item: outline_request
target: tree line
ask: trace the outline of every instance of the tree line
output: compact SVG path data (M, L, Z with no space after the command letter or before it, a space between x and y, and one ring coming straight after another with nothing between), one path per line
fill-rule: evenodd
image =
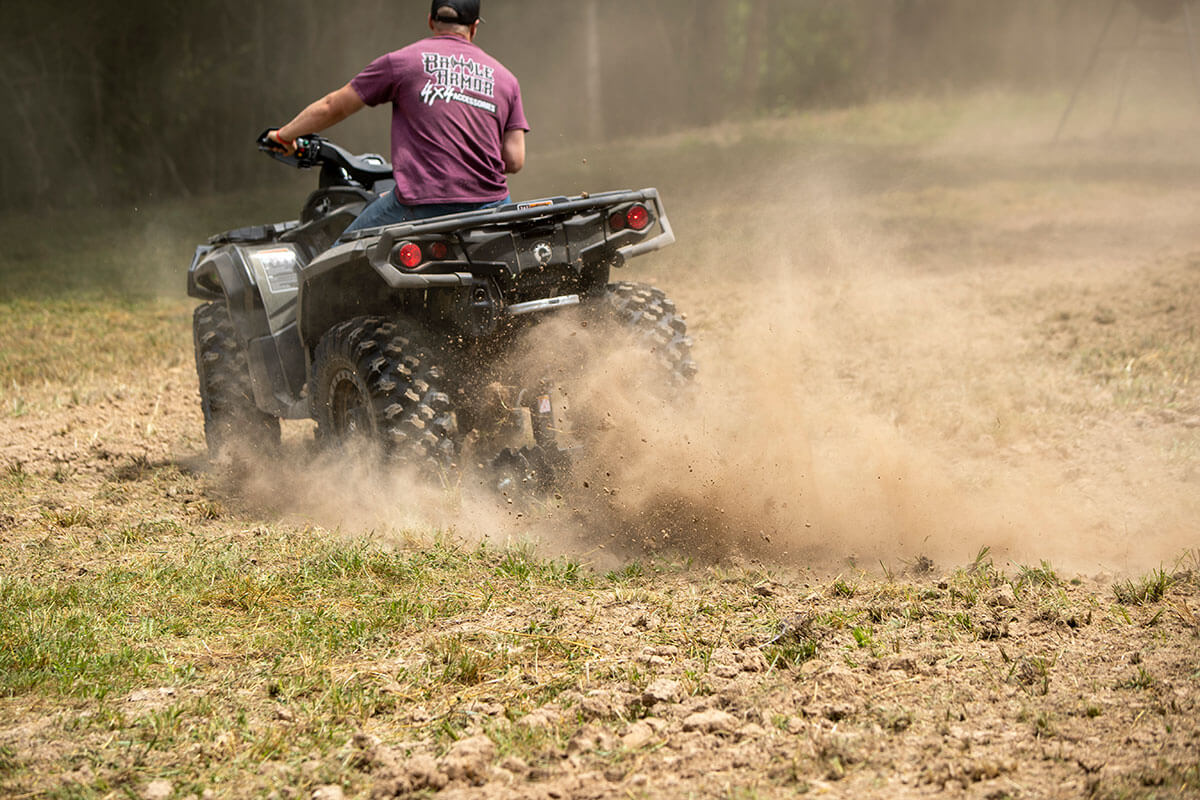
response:
M822 106L840 106L892 95L968 90L982 86L1066 86L1077 75L1109 7L1098 0L657 0L487 0L479 43L518 74L537 147L588 139L608 139ZM345 83L373 57L425 35L426 0L254 0L194 0L187 1L5 2L0 37L0 101L11 113L0 133L0 205L6 209L125 203L241 189L258 158L249 143L264 127L280 124L314 98ZM387 152L386 128L376 117L368 123L353 119L339 135L352 149Z

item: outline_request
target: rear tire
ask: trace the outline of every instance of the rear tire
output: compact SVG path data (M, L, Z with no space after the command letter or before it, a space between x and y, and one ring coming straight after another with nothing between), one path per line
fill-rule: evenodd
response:
M255 403L250 374L245 352L236 334L227 306L222 302L210 302L196 308L193 321L194 343L206 442L212 459L218 458L231 447L243 447L253 451L271 451L280 443L280 424L279 419L259 410Z
M385 457L408 463L441 478L452 468L456 454L457 421L449 394L444 389L446 379L438 352L415 322L366 316L341 323L325 334L313 355L312 414L317 423L317 436L325 442L351 447L355 440L380 448Z
M609 317L631 332L637 342L645 346L668 373L673 383L682 384L690 381L699 370L692 356L692 340L687 334L687 323L665 293L653 286L630 282L608 284L603 295L602 308Z

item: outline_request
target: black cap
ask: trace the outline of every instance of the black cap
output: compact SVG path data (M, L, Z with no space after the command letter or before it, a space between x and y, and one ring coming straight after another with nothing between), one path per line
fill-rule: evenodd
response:
M480 0L433 0L430 15L437 21L450 24L471 25L480 20ZM439 16L439 10L448 8L453 11L443 11Z

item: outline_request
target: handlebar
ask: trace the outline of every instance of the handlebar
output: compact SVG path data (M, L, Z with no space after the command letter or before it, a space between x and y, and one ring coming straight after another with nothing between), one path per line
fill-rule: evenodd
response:
M324 139L318 135L312 134L295 138L296 153L288 156L278 143L269 138L269 134L278 128L269 128L261 133L256 142L258 149L283 163L300 168L310 168L316 166L320 163L319 157Z

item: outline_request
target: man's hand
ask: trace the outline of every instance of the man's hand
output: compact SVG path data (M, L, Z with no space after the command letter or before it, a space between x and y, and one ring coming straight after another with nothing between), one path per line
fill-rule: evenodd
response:
M279 128L268 132L267 137L269 141L279 146L279 148L286 156L292 156L296 154L297 150L296 144L294 140L289 140L284 138L279 135Z

